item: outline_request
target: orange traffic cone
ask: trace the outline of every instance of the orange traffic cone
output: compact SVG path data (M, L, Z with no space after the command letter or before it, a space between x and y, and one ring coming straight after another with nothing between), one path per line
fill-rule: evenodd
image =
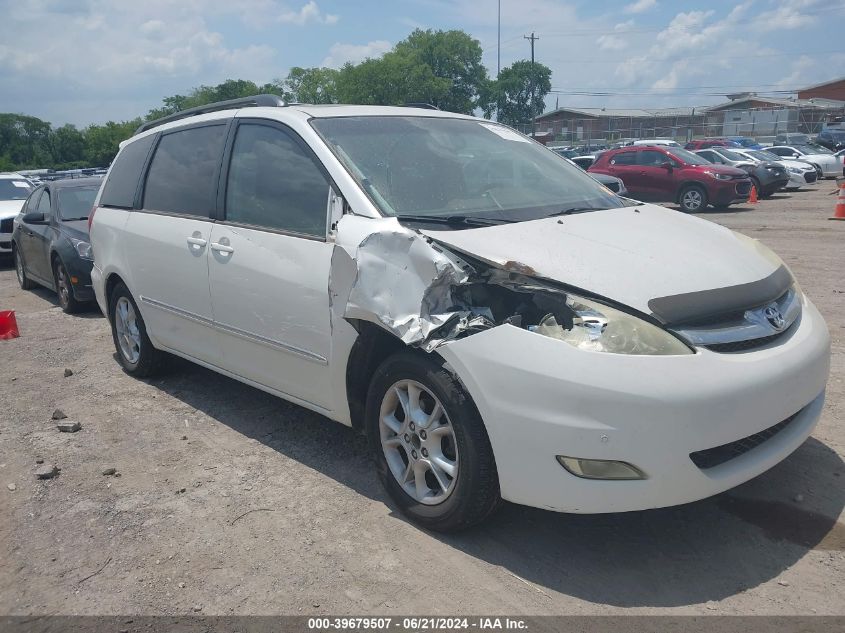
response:
M832 220L845 220L845 183L843 183L840 188L835 209L834 215L828 219Z
M748 200L748 204L757 204L758 202L758 193L756 187L757 186L752 185L750 195Z
M19 336L19 332L14 311L0 311L0 340L4 340L16 338Z

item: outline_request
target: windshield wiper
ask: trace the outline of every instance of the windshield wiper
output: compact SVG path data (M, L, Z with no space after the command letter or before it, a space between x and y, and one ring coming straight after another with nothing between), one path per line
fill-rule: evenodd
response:
M545 217L554 217L558 216L569 215L586 212L595 211L606 210L606 208L588 207L572 207L559 211L555 212Z
M505 223L512 223L517 220L507 219L491 218L476 216L459 215L443 216L413 215L415 214L404 214L394 216L398 219L407 221L440 224L445 224L451 226L493 226Z
M84 216L86 217L70 218L62 218L62 221L68 222L69 221L76 221L87 220L89 216Z

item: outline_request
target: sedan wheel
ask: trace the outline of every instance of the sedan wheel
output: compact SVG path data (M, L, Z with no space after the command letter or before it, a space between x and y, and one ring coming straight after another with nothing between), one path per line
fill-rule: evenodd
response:
M21 288L22 289L27 290L33 288L35 284L27 277L23 260L18 248L13 248L17 280Z
M74 313L78 311L81 305L74 296L72 287L69 276L63 264L57 260L54 264L54 277L60 306L65 313Z
M392 475L407 494L418 502L429 505L441 503L451 494L454 489L459 467L457 449L453 427L443 406L434 393L418 382L411 380L403 380L394 384L384 396L380 410L380 421L379 426L382 449Z

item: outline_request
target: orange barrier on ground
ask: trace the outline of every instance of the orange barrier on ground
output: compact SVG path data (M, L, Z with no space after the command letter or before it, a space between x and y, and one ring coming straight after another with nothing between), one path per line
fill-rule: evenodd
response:
M845 183L843 183L840 188L835 208L834 215L828 219L835 220L845 220Z
M0 340L6 340L16 338L20 336L16 320L14 311L0 311Z

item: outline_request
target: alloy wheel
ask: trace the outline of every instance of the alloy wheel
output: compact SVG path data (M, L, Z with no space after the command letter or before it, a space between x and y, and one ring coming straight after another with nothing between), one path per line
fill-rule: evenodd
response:
M21 256L17 249L15 249L15 256L16 274L20 285L23 286L25 282L25 273Z
M692 211L698 210L702 204L702 195L697 189L690 189L683 194L682 203L685 209Z
M135 310L131 302L125 297L120 297L116 303L115 308L115 325L119 347L122 354L127 361L133 364L137 363L140 358L141 340L140 332L138 328Z
M390 387L384 395L380 409L379 428L382 449L392 475L407 494L417 502L428 505L438 504L446 500L454 489L457 480L459 464L454 430L445 409L435 394L419 382L411 380L400 380Z
M60 303L63 307L69 304L71 291L68 278L65 269L61 263L56 263L56 279L57 287Z

